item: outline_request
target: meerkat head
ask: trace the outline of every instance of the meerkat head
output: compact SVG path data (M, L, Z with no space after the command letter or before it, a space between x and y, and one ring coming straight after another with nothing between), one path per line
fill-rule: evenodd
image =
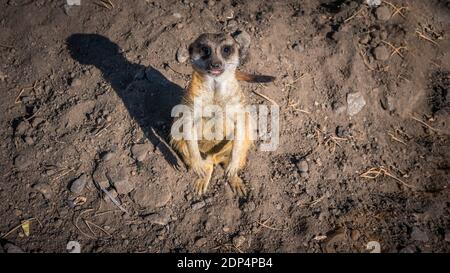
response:
M230 34L220 33L216 34L208 33L200 35L189 47L190 60L194 70L200 73L216 77L221 75L225 72L234 72L239 65L244 52L244 47L237 42Z

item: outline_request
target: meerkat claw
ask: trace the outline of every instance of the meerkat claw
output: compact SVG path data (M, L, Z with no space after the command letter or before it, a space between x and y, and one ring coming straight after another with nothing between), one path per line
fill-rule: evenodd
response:
M247 194L244 183L243 183L242 179L237 176L233 176L229 182L231 188L234 194L236 194L240 197L245 197Z
M198 178L194 183L194 190L196 194L200 196L201 195L205 193L208 185L209 184L207 180L203 178Z
M226 176L229 177L233 177L237 176L238 171L238 167L236 167L231 164L227 167L227 168L225 172Z

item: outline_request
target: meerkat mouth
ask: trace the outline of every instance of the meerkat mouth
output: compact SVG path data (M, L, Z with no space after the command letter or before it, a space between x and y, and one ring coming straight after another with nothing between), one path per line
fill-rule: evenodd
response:
M217 76L223 73L224 71L224 69L212 69L208 70L208 73L214 76Z

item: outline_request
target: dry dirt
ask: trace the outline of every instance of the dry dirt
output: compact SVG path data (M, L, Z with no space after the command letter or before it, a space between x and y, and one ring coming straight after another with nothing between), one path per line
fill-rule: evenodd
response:
M5 0L0 2L0 129L0 216L1 245L7 251L13 251L12 244L27 252L65 252L68 241L79 241L82 252L364 252L369 241L378 241L382 252L448 252L450 248L450 149L450 57L450 1L391 0L374 9L361 1L330 0L278 1L211 0L207 1L117 1L106 2L82 0L82 5L67 8L62 1ZM242 174L250 193L245 200L234 196L218 168L206 196L197 197L192 192L193 173L173 168L174 159L160 138L166 139L170 128L170 110L176 104L189 80L190 66L176 60L176 53L202 32L236 31L246 30L252 38L251 58L240 70L277 76L275 83L265 85L242 83L249 101L255 104L271 104L251 91L255 90L274 99L280 106L281 135L278 149L273 152L261 152L255 147L250 152L247 166ZM112 186L109 193L120 203L120 208L99 188Z

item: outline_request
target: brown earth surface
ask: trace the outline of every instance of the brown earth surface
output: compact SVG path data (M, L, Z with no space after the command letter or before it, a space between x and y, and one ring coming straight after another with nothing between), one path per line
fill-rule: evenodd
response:
M82 6L65 6L63 1L8 0L0 2L0 174L0 220L1 251L13 251L12 244L27 252L67 252L68 241L78 241L82 252L366 252L369 241L379 242L382 252L448 252L450 248L450 92L450 1L393 0L371 8L364 1L327 0L283 1L278 2L230 0L218 1L119 1L81 0ZM220 168L216 168L210 188L202 198L193 194L194 173L173 168L174 158L165 145L171 122L170 113L190 79L191 67L175 56L202 32L234 31L238 29L248 32L252 39L250 59L240 70L277 76L273 84L241 84L249 101L254 104L271 104L251 91L257 91L275 100L280 106L280 144L274 152L259 152L257 144L251 151L242 176L249 190L249 197L240 199L233 195ZM111 188L107 195L98 186ZM120 203L119 207L110 200L110 195Z

